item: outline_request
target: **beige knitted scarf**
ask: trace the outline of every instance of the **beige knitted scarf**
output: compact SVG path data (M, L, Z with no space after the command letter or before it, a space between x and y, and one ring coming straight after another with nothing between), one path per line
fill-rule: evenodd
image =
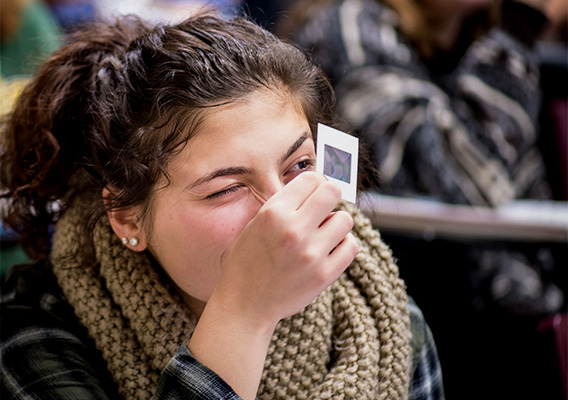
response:
M300 313L279 322L270 345L258 394L258 399L407 399L409 385L410 335L406 293L390 252L366 218L353 208L348 208L355 220L353 232L360 244L360 252L348 270L329 288ZM161 274L157 272L146 254L133 252L123 245L113 232L106 216L97 223L92 236L87 230L90 207L82 201L75 201L58 222L53 244L52 260L58 281L78 317L94 340L119 388L120 395L126 399L150 399L156 387L160 374L179 346L188 343L196 322Z

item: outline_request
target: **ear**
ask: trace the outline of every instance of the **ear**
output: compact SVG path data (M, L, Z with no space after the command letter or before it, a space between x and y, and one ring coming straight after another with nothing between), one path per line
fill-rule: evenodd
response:
M124 245L137 252L144 251L147 247L147 237L141 221L139 217L140 211L136 206L124 209L116 210L107 210L107 214L111 225L114 232L123 243ZM102 194L106 205L108 198L112 196L111 191L104 187Z

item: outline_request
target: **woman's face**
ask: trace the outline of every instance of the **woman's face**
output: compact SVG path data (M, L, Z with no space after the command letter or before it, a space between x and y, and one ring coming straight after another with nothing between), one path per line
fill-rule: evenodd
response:
M170 184L156 191L151 207L149 230L143 231L141 244L145 245L179 289L187 304L199 314L220 277L222 257L246 225L258 211L263 202L261 198L267 199L303 171L312 170L315 163L315 150L308 122L290 98L266 91L256 93L244 101L216 108L205 117L204 124L184 149L172 162L168 169Z

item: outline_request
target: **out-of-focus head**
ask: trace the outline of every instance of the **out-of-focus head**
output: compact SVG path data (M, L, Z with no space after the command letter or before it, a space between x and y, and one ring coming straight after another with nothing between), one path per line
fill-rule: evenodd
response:
M426 11L437 13L448 12L452 12L458 10L464 10L464 12L469 12L485 8L497 2L494 0L409 0L417 5L417 6Z
M433 32L443 26L457 21L462 27L461 33L455 42L466 46L478 37L486 32L489 28L495 24L498 18L498 12L500 0L377 0L395 10L399 16L401 29L406 36L415 46L423 58L428 59L434 58L439 49L437 49L437 39Z

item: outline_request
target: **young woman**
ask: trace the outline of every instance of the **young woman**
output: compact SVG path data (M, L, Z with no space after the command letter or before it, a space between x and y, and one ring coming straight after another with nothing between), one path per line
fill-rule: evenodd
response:
M78 33L49 61L27 87L5 126L1 177L9 205L3 220L21 233L23 243L38 263L13 269L2 292L2 395L8 398L172 398L229 399L350 398L443 398L440 370L430 333L414 303L409 302L388 248L357 209L342 205L338 188L314 171L314 132L317 122L333 123L333 93L323 74L298 50L244 19L227 20L203 13L176 25L151 28L135 18L125 18L112 25L97 25Z

